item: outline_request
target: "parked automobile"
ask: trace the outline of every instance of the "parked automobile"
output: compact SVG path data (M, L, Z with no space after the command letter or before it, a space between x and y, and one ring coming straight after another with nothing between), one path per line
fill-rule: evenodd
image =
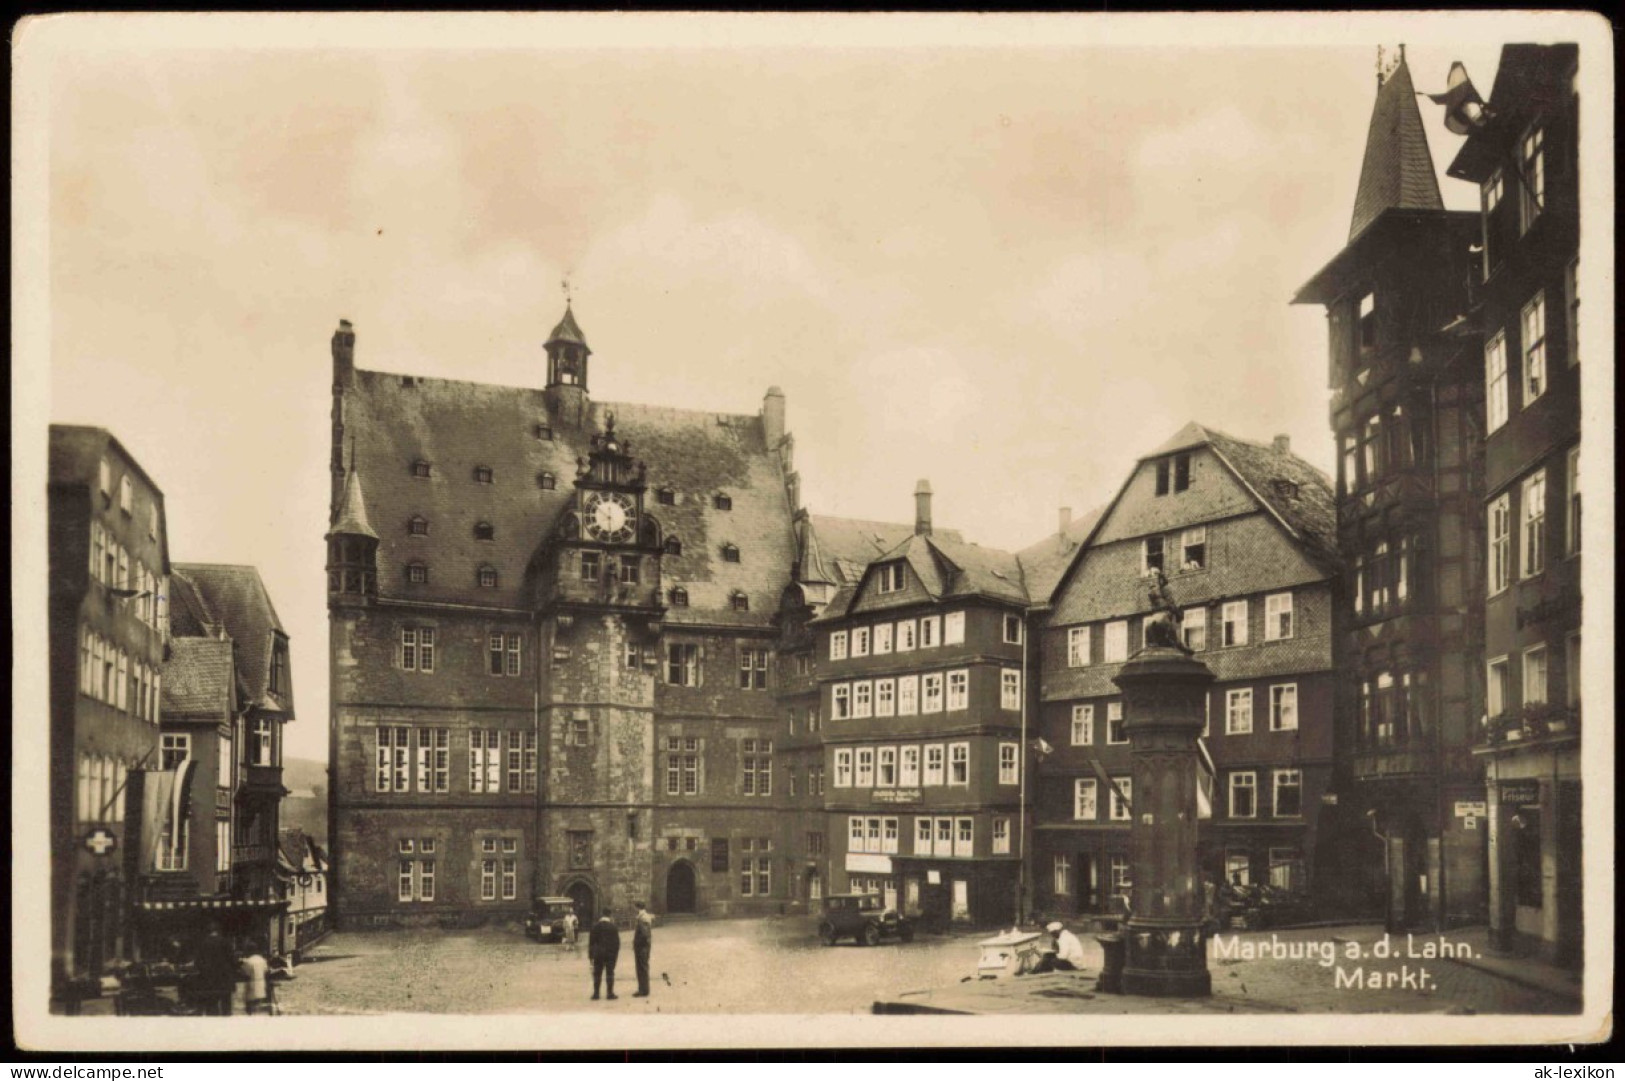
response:
M575 909L575 903L571 898L560 896L546 896L535 899L531 912L526 916L525 927L528 936L539 942L557 942L562 939L564 931L564 916Z
M842 938L850 937L857 943L868 946L875 946L884 938L895 938L905 942L912 941L915 929L913 921L885 905L878 894L855 893L830 895L824 899L824 914L819 926L819 935L825 946L833 946Z

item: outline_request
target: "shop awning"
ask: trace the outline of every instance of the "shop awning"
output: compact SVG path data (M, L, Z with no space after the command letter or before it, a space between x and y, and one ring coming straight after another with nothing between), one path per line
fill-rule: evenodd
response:
M138 907L140 911L149 912L216 910L255 910L268 911L287 907L288 901L284 899L216 899L199 898L169 901L141 901Z

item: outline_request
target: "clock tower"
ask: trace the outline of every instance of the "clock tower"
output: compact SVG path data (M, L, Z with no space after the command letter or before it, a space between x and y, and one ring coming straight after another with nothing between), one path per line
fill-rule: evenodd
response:
M661 584L662 531L658 522L644 510L646 465L632 456L630 442L616 432L614 413L605 413L603 430L591 437L589 456L578 459L575 498L540 555L534 593L545 665L538 702L546 780L538 810L541 850L535 886L537 894L572 896L590 916L608 906L621 913L650 892L653 821L654 697L663 606Z

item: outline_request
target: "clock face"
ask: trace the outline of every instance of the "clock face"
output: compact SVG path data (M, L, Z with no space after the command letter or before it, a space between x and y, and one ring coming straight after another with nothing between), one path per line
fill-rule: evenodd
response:
M631 539L634 533L632 519L634 505L629 497L618 493L595 493L589 497L584 507L585 527L589 536L599 541L623 542Z

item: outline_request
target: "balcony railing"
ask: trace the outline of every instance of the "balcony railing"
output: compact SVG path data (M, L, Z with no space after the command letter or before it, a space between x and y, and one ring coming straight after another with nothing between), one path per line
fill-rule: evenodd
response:
M232 859L234 866L239 865L260 862L266 862L270 859L271 851L270 846L262 844L232 845Z
M269 794L280 795L282 790L282 767L251 764L246 767L245 787L249 790Z

